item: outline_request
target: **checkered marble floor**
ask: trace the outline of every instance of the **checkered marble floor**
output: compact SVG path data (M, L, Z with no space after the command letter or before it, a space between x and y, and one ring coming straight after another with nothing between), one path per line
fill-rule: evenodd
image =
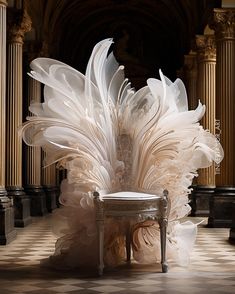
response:
M33 219L33 223L25 228L17 228L18 235L16 240L6 246L0 246L0 293L5 294L9 293L14 294L19 294L24 293L28 294L83 293L87 294L98 293L128 294L137 293L182 294L195 293L202 294L215 293L220 294L231 293L235 293L235 246L228 242L229 229L219 228L206 228L205 225L200 225L196 244L192 253L190 266L186 268L171 265L169 273L165 274L161 273L161 268L157 265L150 266L134 264L128 266L124 265L107 271L103 277L99 278L92 273L74 271L70 272L59 271L43 268L39 266L40 260L47 257L53 253L56 239L51 231L50 215L45 217Z

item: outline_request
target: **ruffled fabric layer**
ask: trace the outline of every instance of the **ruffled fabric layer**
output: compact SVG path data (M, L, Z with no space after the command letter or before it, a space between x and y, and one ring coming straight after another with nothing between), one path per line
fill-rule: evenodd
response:
M170 206L167 239L167 257L181 264L186 264L196 235L197 226L189 222L181 223L181 219L189 213L188 196L193 178L197 175L197 169L210 166L214 161L218 163L223 159L223 150L216 138L201 126L199 122L205 111L205 107L200 102L195 110L188 110L186 91L182 81L178 79L173 83L160 72L161 79L148 79L145 87L135 91L124 76L124 67L118 65L112 53L108 55L112 40L103 40L94 47L84 75L69 66L58 61L46 58L38 58L31 63L31 76L46 85L44 86L44 103L31 103L30 110L34 115L27 118L29 120L21 127L21 133L27 145L43 147L47 155L45 162L46 166L57 161L57 166L67 169L67 180L63 183L60 201L63 206L58 212L60 220L60 238L57 242L55 254L50 260L55 264L61 264L71 267L93 264L96 259L96 234L92 193L99 190L100 194L124 191L142 192L161 195L166 188L169 192ZM132 224L132 238L133 256L137 261L146 263L159 261L159 227L155 222L134 220ZM125 251L125 219L117 223L108 219L105 234L105 263L113 265L123 260Z

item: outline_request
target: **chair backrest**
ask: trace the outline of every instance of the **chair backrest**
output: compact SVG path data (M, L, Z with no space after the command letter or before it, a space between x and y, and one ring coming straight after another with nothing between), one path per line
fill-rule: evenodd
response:
M131 137L127 134L122 134L117 136L117 154L118 160L122 161L123 163L123 169L120 173L120 187L122 191L131 191L132 189L132 171L133 151L133 146Z

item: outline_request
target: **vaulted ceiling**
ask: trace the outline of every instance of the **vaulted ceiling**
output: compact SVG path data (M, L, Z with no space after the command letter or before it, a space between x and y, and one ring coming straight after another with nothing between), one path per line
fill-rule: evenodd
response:
M105 38L114 38L114 52L118 60L126 66L127 75L133 80L137 87L142 85L143 81L148 77L157 77L159 67L171 78L175 78L176 70L182 66L184 54L188 53L194 38L195 34L202 34L214 7L220 7L222 1L216 0L94 0L28 0L28 11L31 16L36 33L36 38L41 41L45 39L49 46L50 55L75 67L83 72L94 44Z

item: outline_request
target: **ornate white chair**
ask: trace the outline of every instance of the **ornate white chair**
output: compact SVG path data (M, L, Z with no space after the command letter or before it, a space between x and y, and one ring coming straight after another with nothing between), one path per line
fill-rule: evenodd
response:
M218 163L223 159L223 151L216 138L198 124L205 111L205 107L200 103L195 111L188 111L187 97L183 83L178 79L173 83L160 72L161 80L150 78L144 87L136 91L125 77L123 66L119 66L112 53L108 54L113 40L107 39L98 43L94 48L88 63L85 76L71 67L56 60L41 58L34 60L31 64L32 69L30 76L45 84L44 90L45 100L42 104L36 102L31 104L30 111L35 115L29 116L21 131L25 142L31 146L42 146L46 154L46 164L57 163L68 171L68 180L61 198L62 202L67 208L66 221L70 226L60 243L59 252L69 252L68 264L73 253L75 257L72 263L80 264L80 259L89 259L96 241L96 235L88 230L95 228L94 212L95 212L99 239L99 275L103 274L104 229L106 217L132 219L140 216L144 219L154 219L160 223L162 272L167 272L166 251L166 230L169 213L169 232L174 232L180 225L179 220L190 212L187 193L198 168L210 167L213 160ZM130 227L126 226L126 243L127 261L130 261ZM121 192L105 195L94 192L94 207L88 191L103 191L132 191L134 192ZM175 253L179 259L179 237L169 248L169 253ZM144 233L133 241L138 240L140 247L135 252L139 257L144 250L140 246L144 247ZM134 191L145 191L151 193L166 188L170 191L175 191L167 197L167 190L161 195L138 193ZM120 252L112 258L118 258L122 253L116 238L112 249ZM83 233L81 245L77 241L80 234L79 225ZM78 218L71 213L75 208L78 212ZM154 261L156 255L150 256L145 256ZM87 220L82 217L83 211L87 216ZM158 245L154 250L158 257ZM174 203L170 212L169 203ZM196 231L192 223L192 234ZM152 230L150 238L155 235ZM160 235L157 230L156 239ZM124 241L121 235L119 240Z
M93 192L96 212L96 218L98 234L98 271L99 275L103 275L104 263L104 233L105 219L106 217L119 218L124 218L130 221L131 219L141 217L141 220L145 220L150 219L159 221L160 230L161 250L161 258L162 272L168 272L168 266L166 258L166 232L168 220L168 191L165 189L162 196L157 195L133 192L119 192L100 196L98 192ZM127 222L126 228L126 254L127 262L130 262L131 252L131 237L130 222Z

